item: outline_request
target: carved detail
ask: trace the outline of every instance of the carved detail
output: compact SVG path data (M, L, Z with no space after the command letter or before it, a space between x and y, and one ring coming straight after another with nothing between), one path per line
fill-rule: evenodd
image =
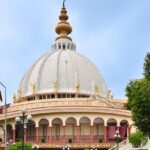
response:
M97 85L95 85L95 95L98 96L99 94L99 89Z
M76 92L79 92L80 90L80 84L77 82L75 86L76 90Z
M53 84L54 91L57 92L58 88L58 82L56 81L54 81Z

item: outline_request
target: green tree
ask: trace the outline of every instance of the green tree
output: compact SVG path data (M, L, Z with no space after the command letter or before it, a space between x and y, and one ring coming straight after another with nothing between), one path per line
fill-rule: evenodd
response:
M16 144L11 147L7 148L7 150L20 150L21 148L22 143L21 142L17 142ZM32 150L32 145L29 143L24 143L24 150Z
M145 133L148 132L150 132L150 55L149 52L146 56L144 64L144 78L136 80L133 80L127 85L126 90L126 96L128 97L128 101L127 108L131 110L132 114L132 117L135 124L139 129Z
M150 80L150 53L147 53L146 57L145 57L144 70L144 77L149 80Z
M137 148L141 146L142 145L146 144L148 140L148 138L144 136L143 132L142 132L138 130L136 132L130 135L129 136L129 142L131 143L133 147Z

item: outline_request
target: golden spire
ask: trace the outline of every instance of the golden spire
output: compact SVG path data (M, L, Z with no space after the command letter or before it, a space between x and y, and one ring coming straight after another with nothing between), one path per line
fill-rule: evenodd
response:
M16 94L14 92L13 98L13 102L16 103Z
M56 38L56 40L60 38L67 38L71 40L71 38L67 36L72 32L72 27L70 25L67 21L69 17L68 18L67 12L65 6L65 0L63 2L63 6L61 10L61 13L59 17L60 21L57 25L55 29L56 33L60 35Z

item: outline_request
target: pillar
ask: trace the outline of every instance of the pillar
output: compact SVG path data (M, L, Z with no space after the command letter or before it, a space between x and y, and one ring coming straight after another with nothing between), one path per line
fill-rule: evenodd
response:
M36 127L36 141L38 144L39 139L38 135L39 131L38 132L39 128L40 127Z
M90 141L92 144L93 140L93 132L94 126L92 124L90 127Z
M131 133L131 126L128 126L128 130L126 131L128 131L128 135L132 134Z
M108 135L107 130L107 126L104 126L104 142L107 142L107 133Z
M63 134L64 140L63 140L65 144L66 140L66 126L64 124L63 129Z
M77 130L77 142L81 141L80 140L80 126L76 126Z
M14 127L13 132L13 143L17 142L16 141L16 129Z
M52 142L52 126L49 126L49 135L50 133L49 138L50 136L49 141Z
M119 131L120 126L116 126L116 131Z

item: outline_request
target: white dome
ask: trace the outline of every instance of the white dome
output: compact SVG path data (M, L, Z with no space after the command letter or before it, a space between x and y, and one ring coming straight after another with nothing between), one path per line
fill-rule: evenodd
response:
M94 64L90 62L87 58L80 54L75 51L75 44L73 44L71 40L65 39L58 39L53 46L53 51L49 52L44 55L33 64L31 68L27 71L21 81L19 89L23 90L22 91L22 95L23 97L34 94L33 93L33 88L32 86L34 83L35 87L35 92L36 94L47 93L54 93L55 91L54 86L54 82L57 82L58 86L57 92L60 93L76 93L76 85L78 84L80 85L79 92L83 94L95 95L95 86L97 86L98 87L99 95L105 97L107 93L107 87L103 78Z

